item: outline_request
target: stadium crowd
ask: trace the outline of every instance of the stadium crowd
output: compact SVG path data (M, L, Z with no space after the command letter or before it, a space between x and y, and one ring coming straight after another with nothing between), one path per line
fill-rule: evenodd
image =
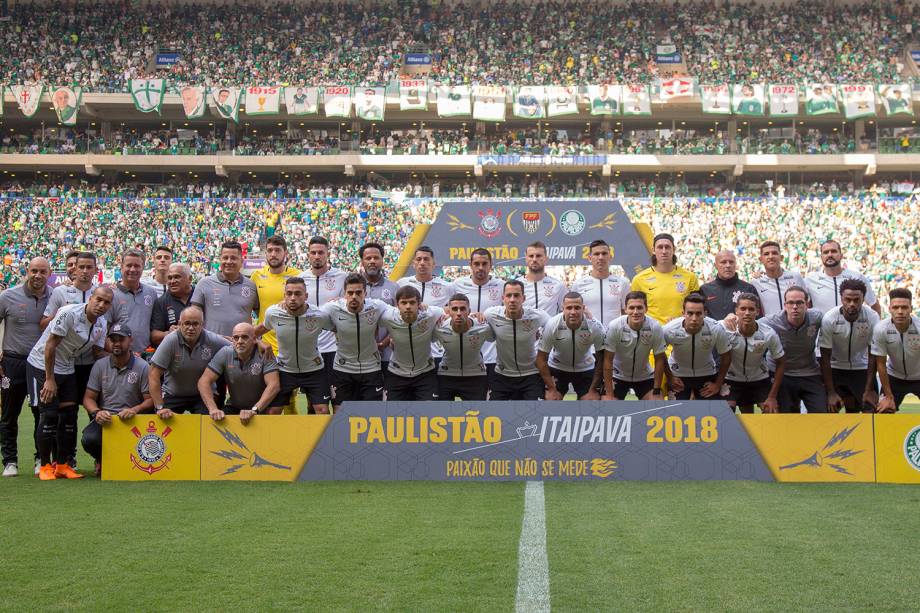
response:
M156 50L174 51L180 56L167 75L174 83L217 84L369 84L389 81L398 74L406 51L420 47L435 54L431 73L436 80L457 83L516 83L525 72L535 84L606 82L648 82L662 73L655 61L656 44L673 42L681 52L689 72L705 82L756 80L855 82L899 79L900 57L917 28L920 10L914 3L862 2L854 5L794 4L765 9L755 4L735 4L717 9L709 2L674 4L653 2L601 3L587 11L576 1L502 2L488 4L434 3L411 0L375 4L373 8L335 2L315 2L305 12L298 3L191 5L171 4L156 7L155 19L150 5L121 1L58 3L38 11L29 3L14 4L8 21L0 21L0 39L6 52L0 57L0 80L10 83L78 84L93 92L124 92L130 79L148 76ZM609 37L609 24L619 24L618 37Z

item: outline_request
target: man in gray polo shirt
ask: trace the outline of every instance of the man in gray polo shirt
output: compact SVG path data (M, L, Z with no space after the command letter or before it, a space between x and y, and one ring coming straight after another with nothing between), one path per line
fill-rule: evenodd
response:
M236 325L232 331L232 345L221 348L210 362L200 378L198 384L199 393L212 419L216 421L222 420L226 414L239 415L244 424L261 411L268 407L280 390L278 366L274 359L266 359L257 351L255 329L251 324L241 323ZM214 400L212 390L220 376L225 380L229 397L223 409L219 408Z
M822 314L819 310L807 308L808 294L804 288L797 286L790 286L784 293L784 304L783 311L766 316L757 323L769 326L780 338L785 356L785 368L779 394L780 412L797 413L802 402L809 413L827 413L827 394L816 355L816 345L821 326ZM770 364L771 371L775 368Z
M50 275L50 266L46 258L35 258L28 264L26 282L4 291L0 295L0 321L4 321L3 349L0 361L0 377L6 380L0 392L0 444L2 444L3 476L16 476L18 472L18 421L24 401L28 393L26 374L26 358L43 333L39 325L51 293L46 283ZM33 438L37 437L38 411L36 406L33 410L34 421Z
M203 313L199 307L191 306L182 311L179 320L179 329L167 335L158 348L150 362L149 379L149 389L158 416L166 420L176 413L189 412L207 415L207 410L198 391L198 381L208 364L220 349L230 345L229 341L217 334L203 329Z
M131 351L142 354L150 345L151 341L150 337L151 317L154 305L158 297L157 292L153 287L142 284L140 279L144 269L145 254L137 249L129 249L122 254L121 268L122 280L115 285L113 304L107 319L113 323L120 323L129 327L133 331Z
M101 473L101 462L103 427L111 422L114 414L123 420L131 419L137 414L151 411L154 403L149 394L148 363L134 355L132 351L132 330L126 325L116 322L107 334L111 356L96 361L91 371L83 403L90 417L90 422L83 431L81 442L84 449L96 462L96 477Z
M223 244L220 253L220 271L199 281L192 296L191 303L200 307L204 314L204 326L206 330L225 337L229 337L235 325L242 322L251 323L253 311L258 312L260 308L256 285L249 279L242 275L242 247L239 242L229 241Z

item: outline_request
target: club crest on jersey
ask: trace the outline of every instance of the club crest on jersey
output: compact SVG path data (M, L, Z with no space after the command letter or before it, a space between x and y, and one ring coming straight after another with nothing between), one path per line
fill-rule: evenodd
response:
M144 434L135 426L131 431L138 440L135 449L136 454L130 453L130 460L135 468L150 475L166 468L172 457L167 448L165 440L172 431L170 427L166 427L160 434L154 421L149 421Z
M523 320L522 323L522 328L525 332L529 332L533 331L534 327L534 322L535 321L527 319L529 320Z
M652 337L652 330L641 330L639 334L639 340L644 344L650 344Z
M430 289L431 293L432 296L437 298L443 296L444 292L442 287L438 285L432 285Z
M915 350L920 350L920 335L915 334L913 335L909 335L906 340L906 344L910 349Z
M496 237L501 231L501 213L500 209L496 210L489 208L484 211L480 210L478 214L481 218L479 232L482 236L490 239Z
M249 298L251 295L251 289L248 287L244 286L241 290L241 296L245 298Z
M392 296L391 290L384 288L381 293L381 297L385 300L389 300Z
M553 296L554 294L554 288L552 284L550 284L544 283L544 287L543 292L545 296L545 297L549 298Z
M866 322L860 322L855 325L854 330L855 335L861 338L867 338L871 333L871 326Z
M153 297L150 295L146 295L144 298L144 302L145 306L151 306L153 303Z
M336 280L333 278L326 278L324 279L323 280L325 289L328 291L333 291L335 288L336 284Z
M212 350L210 347L204 346L201 350L201 356L203 360L210 360L213 356Z
M250 374L254 376L255 376L260 374L262 370L262 365L257 362L250 365Z
M522 225L525 231L530 234L535 234L539 229L541 221L541 215L539 211L526 211L521 213Z
M591 341L593 335L591 331L588 330L579 332L578 337L580 344L589 344Z
M500 299L501 295L501 289L498 287L490 287L488 293L490 300L496 301Z
M304 320L305 328L308 332L312 332L317 330L319 326L319 322L316 319L310 318Z
M807 329L807 335L808 337L812 337L816 335L817 331L817 327L814 325L809 325Z
M139 374L135 371L131 371L126 375L126 380L129 384L133 384L137 383L139 379Z
M686 290L686 283L682 281L677 281L675 285L677 291L681 293L685 292Z

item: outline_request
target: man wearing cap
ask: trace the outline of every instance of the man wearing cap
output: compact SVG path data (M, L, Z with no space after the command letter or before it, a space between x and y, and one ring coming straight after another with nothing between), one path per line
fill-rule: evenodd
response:
M250 323L241 323L236 325L232 331L232 346L225 346L216 353L200 377L197 385L201 399L212 419L216 421L222 420L226 414L239 415L244 424L261 411L268 407L280 390L278 366L274 359L263 357L257 349L255 329ZM226 405L221 409L214 400L213 389L219 377L224 377L229 395Z
M134 355L132 351L132 330L125 324L115 323L107 334L111 356L95 362L91 371L83 404L91 420L83 431L81 440L84 450L95 459L97 477L101 472L101 462L103 426L110 423L115 415L126 421L139 413L152 411L153 401L149 394L148 363Z

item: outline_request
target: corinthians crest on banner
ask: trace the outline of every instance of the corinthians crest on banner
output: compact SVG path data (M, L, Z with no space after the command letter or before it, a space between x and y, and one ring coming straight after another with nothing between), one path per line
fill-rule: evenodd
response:
M131 431L138 440L134 452L130 454L131 461L135 468L150 475L167 468L173 456L167 450L166 439L173 430L168 426L159 431L154 421L149 421L144 433L135 426Z

